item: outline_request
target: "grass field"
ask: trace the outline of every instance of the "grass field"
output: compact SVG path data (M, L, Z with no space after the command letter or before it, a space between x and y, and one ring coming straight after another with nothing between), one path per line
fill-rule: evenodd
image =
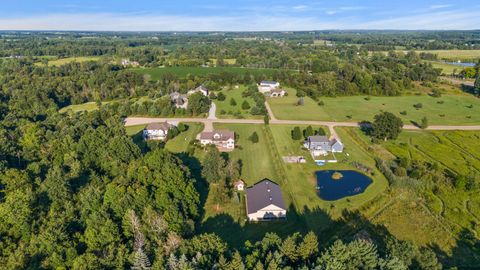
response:
M463 67L458 65L448 64L443 62L433 61L427 61L427 62L432 64L434 68L439 68L442 70L442 74L447 75L452 75L455 70L456 75L457 74L459 73L465 68Z
M251 97L243 98L241 93L245 90L245 86L241 85L238 89L231 88L221 91L226 97L225 101L213 100L217 106L217 110L216 115L220 118L240 118L238 117L247 118L254 118L259 119L263 116L254 116L250 114L250 109L244 110L242 108L242 104L245 100L249 103L250 107L254 107L255 101ZM233 107L230 103L232 98L236 101L237 105ZM225 114L220 113L224 110Z
M66 112L70 110L75 113L77 112L86 111L90 112L98 109L96 102L86 102L88 103L70 105L59 110L61 111L58 112L62 113ZM102 103L104 103L103 101Z
M167 67L163 68L153 68L135 69L131 69L143 75L149 75L151 80L159 80L163 74L174 74L180 77L185 77L190 74L193 75L200 75L219 74L224 72L228 72L236 74L244 74L248 73L256 75L264 75L271 76L275 71L275 69L263 69L251 68L229 67L211 67L207 68L201 67Z
M429 53L436 54L438 55L438 59L443 59L455 61L471 61L475 59L477 60L480 59L480 50L419 50L418 53L425 52Z
M98 61L102 58L100 57L66 57L68 58L52 59L54 60L50 59L48 62L48 65L51 66L59 66L74 62L79 62L79 63L83 62L94 61ZM43 65L43 63L39 62L40 63L35 63L38 65Z
M406 157L412 159L425 160L433 162L439 162L442 166L462 175L469 175L476 172L480 176L480 132L451 131L419 132L410 131L408 132L403 132L397 140L386 144L386 148L395 155L399 157Z
M449 125L476 124L480 123L480 99L467 95L444 95L440 98L434 98L424 94L419 96L415 95L410 96L388 97L370 97L370 100L366 100L364 96L355 96L331 98L323 97L319 99L324 102L325 106L319 106L315 101L308 97L305 97L305 106L299 106L295 105L298 99L295 95L295 90L289 90L289 96L282 98L275 98L267 99L277 119L314 120L337 121L354 121L373 120L373 116L383 111L388 111L393 113L401 118L405 124L411 124L411 121L419 122L423 117L427 117L430 125ZM416 110L413 105L422 102L423 108ZM399 113L403 111L406 111L406 116Z
M224 59L224 63L228 65L235 65L236 63L236 59L234 58L226 58L228 59ZM215 58L210 58L209 60L211 64L215 66L217 62L217 59Z

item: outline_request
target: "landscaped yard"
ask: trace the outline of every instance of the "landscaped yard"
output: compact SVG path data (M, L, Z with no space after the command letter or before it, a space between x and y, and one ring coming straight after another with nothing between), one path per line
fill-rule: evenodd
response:
M185 77L190 74L193 75L199 75L220 74L226 72L237 74L246 74L248 73L254 75L264 75L271 76L275 71L275 69L246 68L236 67L173 67L163 67L158 68L145 68L131 69L141 74L149 75L151 80L159 80L163 74L174 74L180 77Z
M184 123L188 126L188 130L179 134L179 135L172 139L166 142L166 149L174 153L179 153L186 152L190 142L194 140L195 140L196 136L204 129L204 125L200 123Z
M325 104L321 107L315 101L308 97L305 97L305 106L296 106L298 99L295 95L296 90L288 89L289 95L283 98L270 98L268 101L275 115L279 119L305 120L344 121L361 121L365 120L372 121L374 116L382 111L392 112L403 120L405 124L411 124L413 120L418 123L423 117L427 117L430 125L471 125L480 123L480 99L474 97L469 95L444 95L438 99L424 94L419 96L415 95L408 96L388 97L369 97L368 101L365 96L353 96L332 98L323 97L319 99ZM422 109L416 109L413 105L420 103L422 104ZM399 112L404 112L407 114L403 115Z
M247 98L242 97L242 93L245 89L245 86L241 85L238 89L232 88L226 89L221 91L226 97L224 101L214 100L214 102L217 106L217 110L216 114L218 118L255 118L259 119L263 116L254 116L250 114L250 109L242 109L242 104L245 100L249 103L250 107L255 107L255 101L250 97L245 97ZM231 105L231 101L232 97L235 101L237 105Z

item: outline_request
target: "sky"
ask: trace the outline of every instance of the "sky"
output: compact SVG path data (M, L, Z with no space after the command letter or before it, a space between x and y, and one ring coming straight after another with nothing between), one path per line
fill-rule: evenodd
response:
M480 29L480 0L450 0L440 1L418 0L328 0L241 0L235 1L203 0L57 0L0 0L0 30L59 30L124 31L284 31L340 29L384 29L407 30L461 30Z

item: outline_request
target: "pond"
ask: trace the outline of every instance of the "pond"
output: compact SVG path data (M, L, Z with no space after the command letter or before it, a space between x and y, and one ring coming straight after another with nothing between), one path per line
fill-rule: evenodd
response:
M363 193L366 189L373 181L367 176L363 174L356 171L348 170L338 171L316 171L317 183L317 192L320 198L327 201L332 201L351 196L357 195Z

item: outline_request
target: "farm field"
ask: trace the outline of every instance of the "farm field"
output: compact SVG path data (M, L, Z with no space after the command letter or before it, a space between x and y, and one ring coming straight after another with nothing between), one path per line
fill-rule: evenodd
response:
M306 96L304 106L297 106L296 103L298 99L295 95L297 91L289 89L289 96L282 98L271 98L267 100L277 119L301 120L354 121L373 120L373 116L383 111L388 111L393 113L401 118L405 124L409 124L413 121L419 122L423 117L427 117L430 125L472 125L480 123L480 99L467 95L444 95L439 98L434 98L425 94L419 96L415 95L409 96L387 97L370 97L370 100L366 100L366 96L355 96L331 98L332 97L323 97L319 99L324 102L324 106L319 106L315 101ZM423 108L417 110L413 105L422 102ZM399 114L405 110L406 115Z
M219 74L224 72L228 72L238 74L244 74L249 73L255 75L264 75L271 76L275 71L275 69L246 68L236 67L172 67L165 67L163 68L153 68L135 69L131 69L134 71L144 75L149 75L151 80L158 80L162 75L167 74L174 74L180 77L185 77L190 74L193 75L200 75Z
M68 58L50 59L49 58L48 65L51 66L59 66L74 62L79 62L77 63L92 61L98 61L102 58L100 57L66 57ZM43 65L43 63L39 62L40 63L35 63L38 65Z
M471 61L480 59L480 50L418 50L417 53L421 53L424 52L428 53L437 54L438 55L438 59L443 59L455 61Z
M217 111L216 114L218 118L238 118L261 119L263 116L255 116L250 114L250 109L246 110L242 109L242 104L245 100L249 103L250 107L254 107L255 101L250 97L245 97L247 98L242 97L242 93L245 89L245 86L241 85L238 89L230 88L221 91L226 97L224 101L220 101L217 99L213 100L217 107ZM236 101L236 105L232 107L231 102L232 97ZM218 92L215 93L218 94Z

